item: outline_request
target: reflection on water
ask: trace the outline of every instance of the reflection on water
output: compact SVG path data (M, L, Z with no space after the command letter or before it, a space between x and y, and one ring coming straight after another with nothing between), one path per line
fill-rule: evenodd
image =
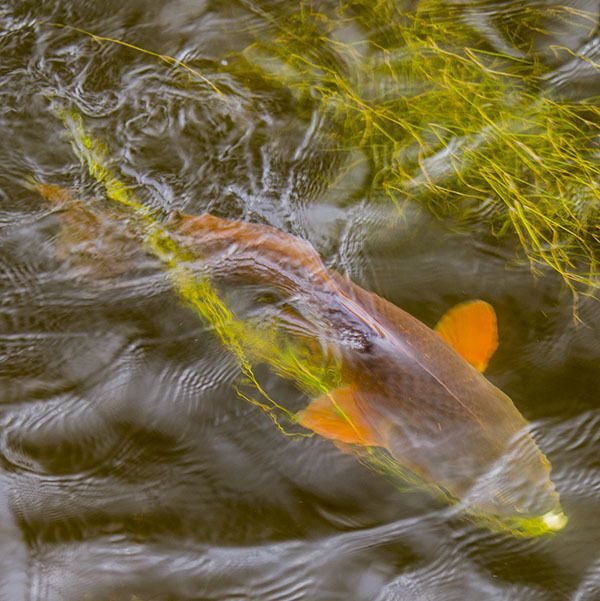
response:
M0 218L0 600L219 599L308 600L596 599L600 594L599 465L600 306L595 298L580 296L578 326L572 319L572 299L557 275L535 278L516 256L513 241L468 236L414 205L399 209L373 192L370 158L360 149L339 148L321 111L289 89L227 68L229 58L267 31L267 14L283 12L290 3L136 2L126 3L13 3L0 7L3 99L0 126L3 131ZM488 369L489 379L512 397L552 464L552 477L571 522L555 537L516 539L480 529L425 494L400 491L324 439L283 437L266 414L235 395L240 368L207 326L184 306L156 260L123 242L106 250L101 236L76 243L78 232L64 227L64 215L32 190L28 177L65 186L104 211L109 207L102 190L79 163L50 104L75 108L110 149L116 168L145 204L164 213L212 214L272 225L310 241L327 264L432 325L447 309L466 298L484 298L497 309L501 344ZM572 20L558 19L549 8L544 22L508 26L522 2L453 3L493 49L519 57L533 55L548 65L545 85L575 100L597 94L598 2L566 1ZM177 69L117 45L99 43L76 32L43 25L47 21L66 23L164 53L193 65L223 92L223 96ZM272 396L298 408L306 405L306 396L265 369L258 374ZM226 297L244 309L246 298L233 286ZM347 42L363 34L350 22L341 34ZM119 258L99 265L95 258L109 254Z

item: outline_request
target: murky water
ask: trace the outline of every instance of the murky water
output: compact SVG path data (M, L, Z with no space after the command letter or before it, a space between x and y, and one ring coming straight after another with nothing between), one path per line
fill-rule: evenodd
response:
M415 204L396 205L374 187L368 161L360 149L343 147L320 110L305 98L231 65L234 57L270 32L271 18L297 9L293 2L200 1L69 2L9 2L0 7L0 132L0 486L0 600L178 600L437 601L493 599L595 601L600 596L600 305L593 295L578 298L578 323L573 318L573 298L558 275L543 269L535 278L512 238L494 239L475 223L467 233ZM490 533L422 493L399 490L324 439L285 437L264 412L236 395L240 369L206 324L184 305L155 259L124 242L74 249L60 214L32 190L28 178L63 186L86 201L105 206L104 193L74 153L56 110L77 110L95 136L107 144L116 170L147 206L169 212L204 213L269 224L310 241L327 264L432 325L452 305L469 298L486 298L497 310L501 343L486 375L513 398L549 461L570 524L556 536L528 539ZM509 24L515 2L462 4L462 17L491 49L520 57L533 53L548 65L547 85L573 100L598 94L598 1L564 2L576 17L568 22L547 20L548 33ZM74 26L182 60L216 86L152 56L52 24ZM307 400L283 379L264 370L259 374L273 397L301 407ZM340 25L340 40L351 41L368 35L349 20ZM232 287L223 292L232 303L245 304ZM315 3L335 16L336 2ZM557 43L571 52L552 52Z

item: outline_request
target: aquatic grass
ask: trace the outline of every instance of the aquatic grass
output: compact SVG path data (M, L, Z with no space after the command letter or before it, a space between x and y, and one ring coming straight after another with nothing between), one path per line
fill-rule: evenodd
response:
M497 237L513 235L536 273L548 267L560 274L574 294L589 287L597 290L600 241L599 146L600 108L594 99L578 102L553 97L552 90L543 90L540 83L547 69L535 56L528 58L522 53L507 54L492 49L464 22L460 7L434 1L421 1L414 12L402 11L397 2L340 2L335 12L326 14L304 5L297 12L266 15L272 31L256 40L231 64L236 73L249 72L274 86L284 86L296 95L300 114L310 108L320 110L329 122L329 134L340 149L361 148L367 155L371 169L371 192L383 191L401 208L405 202L418 202L436 214L472 231L478 224ZM363 33L360 42L340 42L336 32L351 23ZM523 9L522 20L533 23L541 16L533 9ZM567 18L574 16L568 8L555 7L553 16ZM255 8L263 16L267 10Z
M156 58L170 66L182 69L187 72L190 76L199 80L206 84L209 88L219 96L225 98L224 94L220 88L198 70L194 68L185 62L165 54L162 54L115 38L98 35L81 28L60 23L51 22L47 25L58 28L70 30L84 35L98 42L106 42L118 45L136 52L148 55L154 58Z
M392 0L340 2L327 12L310 2L301 2L294 8L266 9L256 2L244 0L240 3L263 20L254 40L244 51L231 56L223 68L250 86L264 86L292 91L299 116L308 118L315 109L321 112L327 125L324 145L333 152L364 151L370 167L370 193L375 197L386 196L402 210L406 202L416 202L474 236L487 232L497 237L513 236L536 274L549 267L560 275L574 294L599 288L598 265L600 250L600 131L600 109L596 99L578 102L553 97L552 91L540 88L547 69L535 56L522 51L502 52L491 48L467 22L463 6L437 0L421 0L412 11L402 9L402 4ZM567 20L586 18L585 12L559 5L543 15L534 7L521 7L518 23L506 16L505 29L523 39L523 31L539 31L538 23L544 16ZM227 95L191 65L122 41L75 28L70 28L101 42L115 43L184 69L227 101ZM343 31L354 27L356 39L343 40Z

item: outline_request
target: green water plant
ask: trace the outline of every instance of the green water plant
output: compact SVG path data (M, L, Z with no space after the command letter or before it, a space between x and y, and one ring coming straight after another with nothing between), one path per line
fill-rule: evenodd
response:
M266 26L232 64L239 74L248 73L275 86L283 86L295 93L300 111L320 110L328 126L330 147L336 151L363 150L370 166L370 193L377 198L382 192L401 209L408 202L417 202L462 229L515 237L535 272L546 266L559 273L573 291L598 287L598 262L600 250L600 164L598 157L600 110L596 98L577 101L561 98L541 85L548 68L534 55L503 53L494 49L465 22L462 4L436 0L421 0L410 11L395 0L363 1L339 2L329 13L319 9L319 3L301 2L297 10L268 10L251 1L245 4L260 15ZM519 25L530 24L532 34L540 20L539 8L522 6ZM566 5L551 9L555 19L586 18Z
M394 0L360 0L319 3L303 0L292 5L273 5L241 0L246 9L255 14L258 24L246 33L254 38L241 52L232 53L220 67L248 85L291 91L298 116L307 118L316 110L322 115L322 145L333 153L364 152L369 166L368 194L374 198L388 198L401 212L407 203L417 203L471 235L513 236L536 274L548 267L559 274L574 293L597 289L600 246L600 164L598 157L600 110L596 97L575 101L560 97L542 85L549 68L534 53L497 51L467 23L464 3L434 0L407 3ZM518 22L505 24L519 38L534 37L548 17L579 25L588 15L565 5L542 9L524 5L517 14ZM225 102L229 96L192 65L123 41L73 28L100 42L118 44L185 70ZM331 176L331 186L344 177L339 172ZM590 58L582 57L596 69L600 69Z

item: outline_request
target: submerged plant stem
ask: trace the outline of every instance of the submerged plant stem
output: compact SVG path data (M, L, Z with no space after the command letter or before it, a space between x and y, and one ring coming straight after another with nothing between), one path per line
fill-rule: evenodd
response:
M275 330L257 330L234 315L220 297L216 289L206 275L200 276L189 267L191 261L198 258L179 247L167 229L160 222L156 213L139 201L127 186L119 180L109 167L107 151L104 145L90 136L85 129L80 115L73 111L59 110L59 115L70 132L75 151L85 164L91 176L104 187L108 198L132 213L138 221L146 245L165 267L170 280L178 294L195 313L211 326L221 342L234 356L246 380L266 402L253 400L253 404L261 408L274 420L281 431L288 433L280 422L278 416L283 416L291 423L296 423L296 415L273 399L260 384L254 372L253 363L266 362L277 372L292 380L304 391L313 395L325 394L336 381L335 369L332 376L331 368L299 358L299 349L291 342L280 338ZM252 398L238 389L238 394L246 400ZM293 433L303 437L311 434Z

